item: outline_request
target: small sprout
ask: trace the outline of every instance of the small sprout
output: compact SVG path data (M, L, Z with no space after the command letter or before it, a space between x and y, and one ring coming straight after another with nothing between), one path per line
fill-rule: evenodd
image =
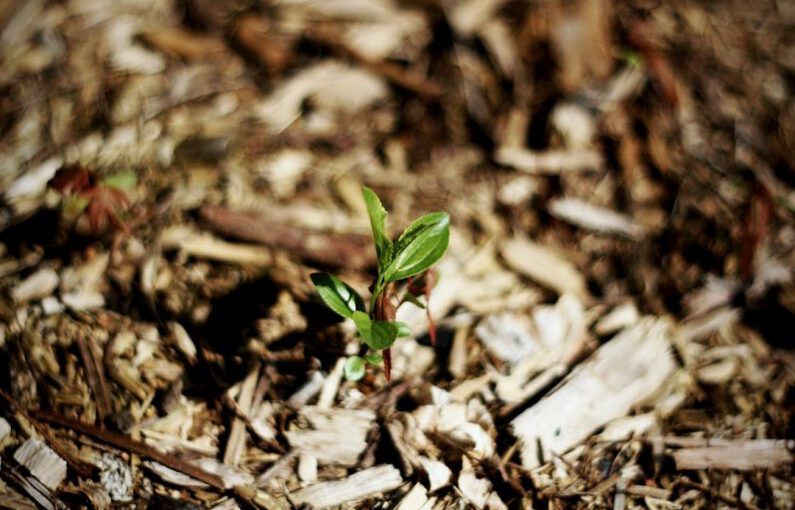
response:
M61 169L49 183L50 187L60 192L63 196L62 215L67 221L76 222L83 214L87 218L90 229L95 234L101 232L109 224L120 230L128 230L120 217L129 207L129 195L137 185L137 175L131 171L119 172L108 176L102 179L98 179L88 171L79 166L69 166Z
M323 273L313 273L311 278L321 298L328 307L342 317L353 320L359 335L371 352L362 357L354 355L346 359L344 374L348 380L359 380L364 374L367 363L374 365L384 364L386 377L390 379L391 363L391 347L398 338L408 337L411 333L408 325L395 319L397 307L405 301L426 309L431 289L435 281L435 272L429 269L444 255L449 243L449 215L443 212L430 213L417 219L393 242L386 233L386 212L377 194L368 188L363 188L363 194L371 224L377 260L377 275L371 286L373 292L368 310L361 296L351 287L333 276ZM428 311L430 338L435 344L435 330ZM419 299L422 295L425 299L424 305ZM398 285L405 284L402 289Z

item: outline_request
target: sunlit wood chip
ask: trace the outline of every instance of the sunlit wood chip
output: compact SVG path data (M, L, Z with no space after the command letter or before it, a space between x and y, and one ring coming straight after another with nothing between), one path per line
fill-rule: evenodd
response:
M395 510L423 510L428 501L427 491L423 485L417 482L408 493L403 498L398 505Z
M507 506L502 501L493 489L491 482L485 478L478 478L471 468L463 470L458 479L458 487L463 495L473 506L479 510L507 510Z
M164 249L177 249L189 256L206 259L215 260L236 264L248 264L258 266L266 266L272 263L272 258L270 251L260 246L236 243L230 243L217 238L206 232L199 232L188 227L178 226L165 229L159 238Z
M522 464L529 469L538 466L542 458L548 461L553 454L562 454L585 439L597 429L610 421L627 415L633 407L654 395L666 382L676 368L670 349L670 324L663 319L647 318L603 345L587 360L576 368L556 389L511 422L514 433L522 442Z
M490 353L502 361L506 361L512 364L540 349L541 347L533 329L532 322L529 317L511 314L490 315L480 322L475 329L475 333Z
M647 413L639 415L619 418L608 423L603 431L599 434L598 439L602 441L619 441L642 435L658 427L658 417L653 413Z
M601 317L594 327L594 332L599 335L606 335L614 333L624 328L632 325L638 321L640 317L637 308L634 303L625 303L616 307L608 313Z
M713 446L685 448L674 451L673 456L678 470L706 469L733 469L740 470L763 469L770 469L795 462L795 457L792 452L795 447L795 441L773 440L762 440L740 440Z
M52 268L42 268L29 276L14 287L11 291L12 298L17 302L25 302L43 298L49 296L57 288L59 281L59 276Z
M315 509L330 508L341 504L379 495L395 489L401 485L403 481L399 471L393 465L381 465L360 471L342 480L319 483L303 489L291 494L292 501L296 504L306 504Z
M739 363L738 359L732 357L720 361L700 368L697 373L697 377L700 382L714 385L726 383L736 374L739 367Z
M267 99L255 108L255 115L267 124L272 131L281 132L300 116L304 102L312 96L319 107L329 110L351 112L358 111L384 98L388 92L385 83L377 76L364 70L348 66L332 60L327 60L306 68L281 84Z
M449 21L457 33L463 36L469 36L485 23L494 18L497 12L506 0L466 0L453 4L449 14Z
M11 430L10 424L8 422L5 418L0 417L0 442L4 439L10 434Z
M306 406L301 409L300 416L311 424L312 429L296 429L287 431L286 436L291 446L300 452L312 455L322 464L335 464L347 466L355 465L359 457L367 446L366 438L375 416L371 411L363 410L323 409L316 406Z
M9 185L5 193L5 198L11 202L27 197L34 196L44 192L49 181L63 164L63 157L53 157L22 174L19 178Z
M52 490L56 490L66 477L67 471L67 467L66 462L44 443L38 439L30 438L21 445L15 452L13 456L15 460L24 466L41 482Z
M187 332L183 326L175 321L168 322L171 330L171 339L174 344L185 357L191 365L195 364L197 360L197 348Z
M452 472L449 467L442 462L437 460L433 460L426 457L420 457L419 460L428 477L430 487L429 488L429 492L434 492L439 489L446 486L450 483L452 476Z
M635 239L642 237L643 229L629 217L608 209L592 205L580 200L569 198L553 200L548 208L552 215L582 228L600 233L617 235Z
M525 172L533 174L544 174L551 175L574 171L598 170L605 164L600 152L594 149L553 150L535 151L521 147L503 146L498 148L494 156L497 163Z

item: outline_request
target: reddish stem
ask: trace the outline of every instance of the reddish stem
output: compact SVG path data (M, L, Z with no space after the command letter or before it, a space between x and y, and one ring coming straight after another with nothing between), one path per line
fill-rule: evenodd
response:
M375 320L394 321L396 316L396 306L394 302L396 287L395 283L393 282L386 285L380 294L376 297L375 305L372 318ZM391 381L391 349L387 348L383 350L385 374L387 381Z

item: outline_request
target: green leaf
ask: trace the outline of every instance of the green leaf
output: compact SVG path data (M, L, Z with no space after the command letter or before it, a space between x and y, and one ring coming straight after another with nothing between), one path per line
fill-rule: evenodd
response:
M629 50L625 50L622 55L623 59L629 66L633 67L638 68L642 67L643 63L643 57L639 53Z
M358 310L362 311L365 310L364 302L361 297L353 288L331 275L324 273L313 273L310 277L320 296L327 306L340 315L346 318L351 318L354 312Z
M377 366L383 363L383 356L379 354L368 354L365 358L366 362L373 365Z
M346 379L350 381L356 381L361 379L365 374L365 360L358 356L351 356L346 359L344 366L344 374Z
M395 321L394 323L396 326L398 331L397 336L399 338L407 337L411 336L411 330L409 326L405 322L399 321Z
M388 265L391 260L392 250L392 243L386 233L385 222L387 213L375 191L363 186L362 191L366 205L372 228L374 241L377 255L379 274Z
M421 217L414 221L401 235L394 246L392 260L388 267L384 271L384 281L388 282L401 280L422 272L438 261L446 251L449 241L449 216L443 212L436 212Z
M137 175L133 170L114 173L102 179L102 183L107 186L119 189L125 191L132 191L137 185Z
M374 350L381 350L389 347L394 343L397 338L398 332L398 327L392 322L377 320L373 320L363 312L357 311L353 313L352 318L359 333L370 348Z

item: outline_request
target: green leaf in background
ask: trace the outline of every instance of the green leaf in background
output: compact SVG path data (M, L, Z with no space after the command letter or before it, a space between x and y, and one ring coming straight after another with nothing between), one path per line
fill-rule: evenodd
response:
M377 255L379 274L389 264L392 252L392 243L386 234L385 221L387 213L376 193L369 188L363 186L362 191L366 205L372 228Z
M128 170L112 174L102 179L102 183L107 186L119 189L125 191L133 191L137 185L137 175L133 170Z
M398 327L392 322L377 320L373 320L363 312L357 311L353 313L352 318L359 333L370 348L374 350L381 350L389 347L394 343L397 338L398 332Z
M397 328L397 337L402 338L411 336L411 331L409 326L405 322L399 321L394 322Z
M639 53L629 50L625 50L622 54L622 58L628 65L632 67L639 68L643 66L643 57Z
M364 302L358 293L352 288L332 275L324 273L313 273L310 278L317 289L318 293L328 307L340 315L346 318L351 318L354 312L358 310L361 311L365 310Z
M365 356L365 360L370 364L377 366L383 363L383 356L379 354L367 354L369 355Z
M358 356L351 356L346 359L344 366L344 374L346 379L350 381L356 381L362 378L365 373L365 360Z
M438 261L446 251L449 241L449 216L443 212L436 212L421 217L414 221L401 235L394 246L392 259L389 265L384 271L384 281L388 282L401 280L424 271Z

